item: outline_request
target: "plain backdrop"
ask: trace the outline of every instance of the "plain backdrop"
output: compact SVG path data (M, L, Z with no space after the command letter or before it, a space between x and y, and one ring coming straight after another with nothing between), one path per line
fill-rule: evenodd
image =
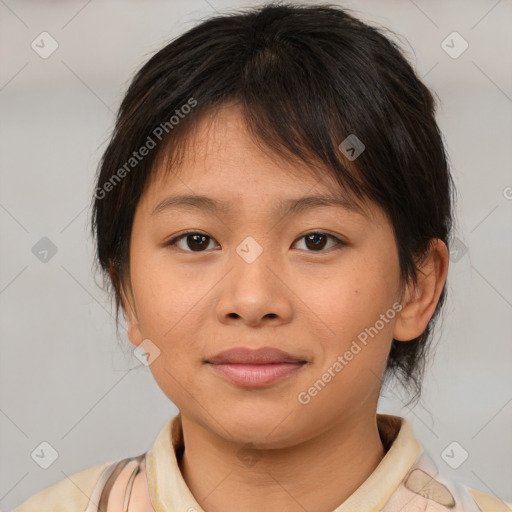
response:
M208 16L256 3L232 0L0 1L0 159L1 171L0 210L1 243L0 262L1 349L0 426L0 510L10 510L36 492L82 469L147 451L165 422L178 411L155 383L148 368L136 359L122 329L122 342L117 341L109 300L97 285L92 270L94 249L89 232L90 204L97 164L113 127L114 114L135 70L164 44ZM448 275L448 299L443 320L437 329L435 358L425 380L422 401L413 408L405 407L399 388L385 387L378 411L406 416L419 440L445 475L503 499L512 501L512 170L512 60L512 2L504 0L456 1L364 0L332 2L352 9L368 22L389 28L401 35L399 42L424 81L439 96L438 120L446 141L458 194L456 238ZM44 442L50 443L59 456L47 470L40 467L30 455ZM53 44L46 31L59 47L44 59L31 45L45 36L47 52ZM443 451L455 447L455 457L466 458L455 470L446 463Z

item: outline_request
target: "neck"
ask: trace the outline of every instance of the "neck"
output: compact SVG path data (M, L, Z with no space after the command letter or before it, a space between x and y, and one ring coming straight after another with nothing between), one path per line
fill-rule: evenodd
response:
M294 446L282 449L246 450L238 443L232 443L203 428L186 416L182 416L185 449L180 465L183 478L197 501L206 512L221 510L225 512L254 512L264 510L271 512L314 510L318 512L331 512L348 498L372 473L385 455L374 414L364 422L360 419L352 425L343 424L337 425L313 438Z

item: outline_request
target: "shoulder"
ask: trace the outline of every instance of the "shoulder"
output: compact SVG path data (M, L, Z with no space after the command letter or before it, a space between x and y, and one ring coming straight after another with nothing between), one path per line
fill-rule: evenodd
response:
M103 463L72 474L33 495L12 511L15 512L96 512L104 506L103 500L117 488L114 484L124 469L128 470L132 466L138 465L139 457L132 457L124 459Z
M506 502L502 501L494 496L468 487L469 492L482 512L510 512L512 509L512 502Z

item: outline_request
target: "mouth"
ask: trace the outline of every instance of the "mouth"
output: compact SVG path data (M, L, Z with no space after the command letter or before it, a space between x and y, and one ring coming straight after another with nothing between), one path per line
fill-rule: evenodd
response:
M278 349L267 347L256 350L240 347L221 352L205 361L216 374L241 387L251 388L268 386L295 373L307 363L305 359L291 355Z

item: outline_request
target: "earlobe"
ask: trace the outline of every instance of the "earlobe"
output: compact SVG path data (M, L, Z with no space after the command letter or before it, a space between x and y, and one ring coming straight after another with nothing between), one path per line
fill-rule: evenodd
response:
M130 341L133 345L138 346L142 342L143 338L140 328L139 320L136 312L136 308L134 305L134 301L127 297L123 286L121 286L121 302L123 311L123 315L128 325L127 330L127 335ZM129 297L132 297L131 293Z
M446 245L439 239L433 239L428 255L418 268L418 275L417 284L407 288L402 304L402 309L397 317L393 334L393 338L399 341L408 341L419 337L424 331L433 314L446 281L449 259L449 254Z

